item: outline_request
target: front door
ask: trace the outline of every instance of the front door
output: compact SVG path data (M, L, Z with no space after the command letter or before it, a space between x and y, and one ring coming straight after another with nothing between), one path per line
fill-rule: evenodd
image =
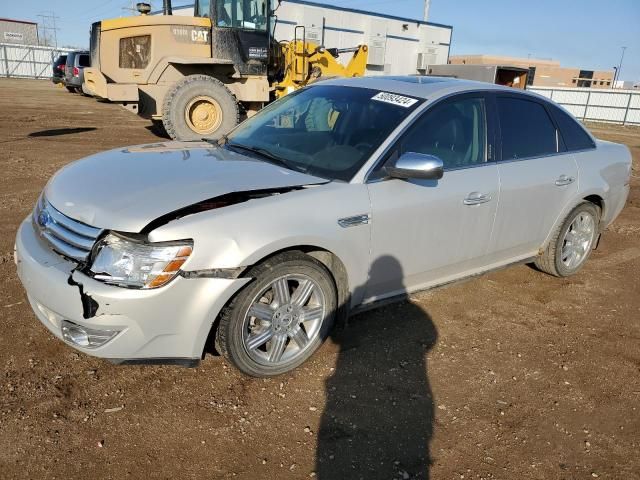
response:
M384 178L370 182L368 186L371 203L371 267L365 295L367 302L438 284L463 275L480 266L488 247L498 202L499 186L497 165L488 158L487 139L493 137L487 133L485 97L480 94L458 96L438 103L426 111L414 124L393 149L389 161L406 152L414 152L435 155L443 161L445 168L444 177L439 180L405 180Z

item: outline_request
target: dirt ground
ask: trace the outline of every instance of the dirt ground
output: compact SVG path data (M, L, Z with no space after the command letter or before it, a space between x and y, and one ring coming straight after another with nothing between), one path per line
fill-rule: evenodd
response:
M217 357L208 356L198 368L118 366L77 353L50 335L31 312L16 274L12 253L16 228L30 210L49 176L66 163L103 149L158 140L147 128L148 123L117 107L67 92L44 81L0 80L0 348L0 478L51 478L344 479L593 479L640 479L640 141L640 129L609 126L592 127L598 137L628 144L633 153L635 165L630 201L580 275L566 279L554 278L522 265L450 287L413 296L411 300L352 317L347 329L337 332L306 365L289 375L267 380L244 378Z

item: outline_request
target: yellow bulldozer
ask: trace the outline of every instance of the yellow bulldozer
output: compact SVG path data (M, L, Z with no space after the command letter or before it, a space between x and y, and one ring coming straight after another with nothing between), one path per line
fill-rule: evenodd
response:
M277 42L273 36L277 20L269 0L196 0L193 17L173 15L170 0L164 0L164 15L149 15L150 7L144 3L138 3L139 16L103 20L92 25L90 46L91 66L85 69L85 90L99 98L115 102L163 127L171 138L179 140L217 139L233 128L243 116L250 116L268 103L321 78L363 76L367 61L367 45L335 50L306 39L305 26L296 26L294 39ZM346 67L337 60L340 53L352 53Z

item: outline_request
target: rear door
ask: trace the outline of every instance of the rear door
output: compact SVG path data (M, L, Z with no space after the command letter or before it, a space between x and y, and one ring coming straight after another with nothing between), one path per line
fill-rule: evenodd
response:
M443 161L445 169L443 177L439 180L410 179L404 180L381 177L368 183L372 211L371 232L371 267L365 295L368 301L380 299L447 281L465 274L483 265L489 242L498 200L499 188L497 166L491 159L489 146L492 142L491 126L487 124L487 107L483 92L455 96L431 106L410 128L391 151L387 162L393 162L401 154L411 152L435 155Z
M578 187L578 169L572 154L566 151L562 139L545 103L529 96L513 94L495 94L495 111L498 119L500 148L498 166L500 181L500 203L497 210L496 221L489 250L498 262L507 259L517 260L537 253L564 207L574 198Z

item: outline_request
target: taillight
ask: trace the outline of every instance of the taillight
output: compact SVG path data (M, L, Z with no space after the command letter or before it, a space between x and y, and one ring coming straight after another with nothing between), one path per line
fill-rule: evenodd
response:
M60 71L64 71L65 67L65 65L58 65L57 68Z
M73 75L74 77L78 77L79 75L79 71L78 67L74 67L73 70Z

